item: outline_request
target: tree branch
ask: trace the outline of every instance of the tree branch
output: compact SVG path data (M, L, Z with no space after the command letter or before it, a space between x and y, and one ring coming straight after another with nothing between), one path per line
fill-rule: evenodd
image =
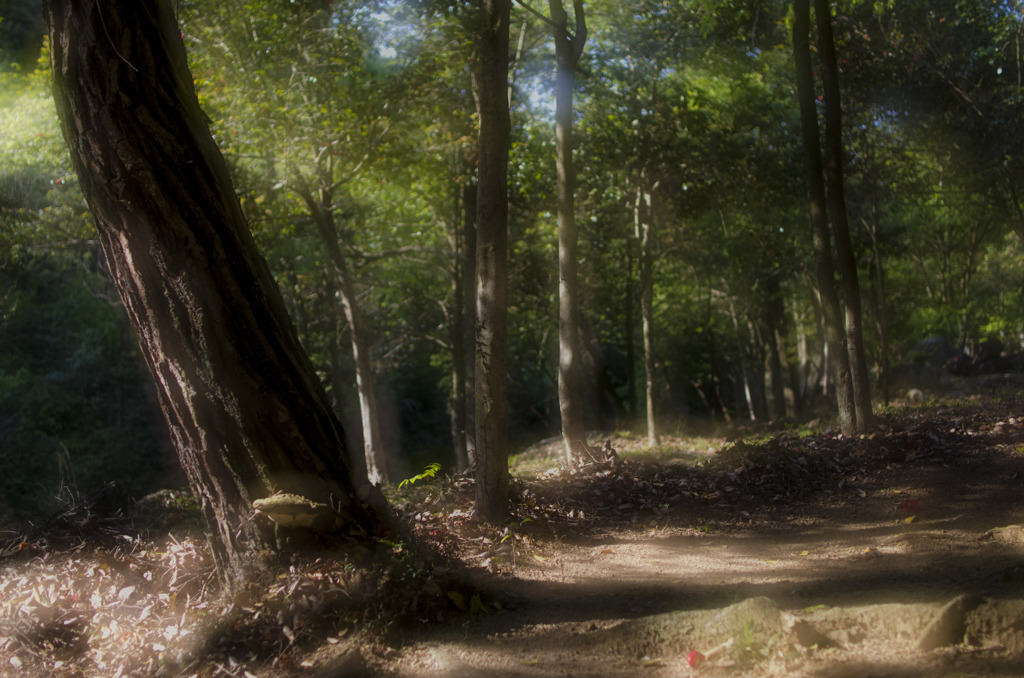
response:
M573 4L576 24L576 31L571 40L573 60L574 64L578 61L582 54L587 38L587 29L583 4L583 0L573 0Z
M530 13L543 22L554 28L560 28L559 25L532 7L522 0L515 0L516 3L520 5Z
M412 245L369 253L355 250L356 255L365 262L370 262L411 253L428 253L441 255L452 259L458 255L453 251L442 248L425 246L412 246Z

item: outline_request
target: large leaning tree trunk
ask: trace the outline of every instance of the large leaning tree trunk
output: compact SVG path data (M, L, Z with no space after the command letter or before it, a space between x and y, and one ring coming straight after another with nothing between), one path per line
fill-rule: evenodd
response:
M586 25L582 0L574 0L575 34L569 32L567 13L561 0L549 0L556 59L556 143L559 298L559 340L558 391L563 441L567 464L571 469L588 458L582 399L582 353L579 322L578 239L579 231L574 212L575 172L573 162L573 100L576 68L586 40Z
M477 510L481 518L493 522L505 521L508 514L507 323L507 247L508 205L507 168L511 128L508 97L508 79L510 0L480 0L480 32L478 38L479 59L476 77L479 120L479 149L477 219L477 265L476 278L477 296L475 386Z
M815 252L817 285L829 357L833 359L840 427L843 433L849 435L856 432L855 406L848 354L842 325L840 305L835 288L835 274L830 242L820 137L814 91L813 72L810 53L810 11L809 0L794 0L793 47L805 158L813 247Z
M290 321L268 267L259 254L233 190L225 162L213 140L197 100L170 0L45 0L44 7L49 24L55 99L65 138L117 286L157 386L160 403L181 463L210 526L210 547L219 572L229 590L240 585L260 552L278 550L272 528L262 519L253 519L252 502L281 489L332 505L354 526L370 526L375 518L354 490L341 426Z
M828 203L836 242L840 273L843 283L845 310L845 325L854 398L856 427L859 433L867 433L874 425L868 372L863 341L861 296L855 257L849 227L844 185L841 101L838 70L831 11L828 0L815 0L815 14L821 51L826 126L825 133L825 166L828 189Z

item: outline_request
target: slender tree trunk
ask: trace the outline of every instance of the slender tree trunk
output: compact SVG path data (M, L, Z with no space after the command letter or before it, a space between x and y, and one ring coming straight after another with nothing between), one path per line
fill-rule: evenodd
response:
M771 381L772 404L769 410L770 416L777 419L793 414L792 407L786 398L786 377L783 365L787 361L785 347L785 308L779 281L780 271L773 271L766 280L766 298L764 308L764 317L768 347L768 371Z
M641 172L634 208L635 234L639 243L638 264L638 281L640 288L640 301L643 341L643 360L646 379L646 413L648 446L657 447L660 443L660 435L657 427L654 340L653 289L652 261L653 257L653 230L652 191L646 184L645 172Z
M888 405L891 399L889 379L890 366L889 361L890 350L889 345L888 316L887 289L883 255L878 236L877 208L873 206L871 222L864 220L864 225L870 236L872 244L873 262L873 269L875 280L875 306L876 322L880 346L878 383L881 389L883 402Z
M808 348L808 334L800 329L804 326L804 318L795 299L791 304L793 324L797 328L796 335L796 347L797 359L796 364L792 367L794 388L795 413L799 416L803 415L808 396L809 384L809 374L813 365Z
M466 345L464 333L466 322L463 304L464 292L464 269L458 259L461 255L462 242L456 248L456 261L453 265L452 278L452 296L453 300L450 326L451 338L452 386L450 418L452 442L457 471L464 472L469 468L469 460L467 451L466 420L467 403L466 398Z
M466 364L467 345L465 328L468 323L466 316L465 302L467 281L465 275L465 242L462 224L462 190L458 188L453 193L451 241L455 255L451 266L452 302L450 317L450 331L452 370L452 391L450 409L452 443L458 472L465 472L469 467L469 460L467 451L466 418L467 409Z
M745 355L745 349L741 334L741 327L732 296L729 296L729 311L734 330L737 354L739 365L744 403L746 406L747 414L750 421L756 421L757 417L753 400Z
M452 436L458 471L463 472L469 469L474 455L473 434L471 430L471 384L474 360L472 351L475 320L475 233L476 185L468 184L456 190L453 212L456 218L453 235L455 254L453 277L452 367L453 379L452 412Z
M825 160L829 209L836 241L841 277L843 282L847 344L855 405L856 431L863 433L870 431L873 426L873 418L868 371L863 344L862 307L857 268L849 227L843 173L842 115L837 62L829 0L815 0L815 13L822 58L826 125L825 138Z
M476 358L474 349L475 341L477 302L477 267L476 263L477 251L477 201L478 187L476 181L470 181L463 188L463 267L464 295L460 300L463 304L464 325L465 367L465 408L466 412L465 429L465 443L468 468L472 468L475 464L477 449L476 436L475 381Z
M809 0L794 0L794 14L793 37L797 85L806 158L806 167L813 245L815 253L818 291L829 354L834 370L840 427L843 433L849 435L856 432L855 402L839 302L835 287L835 277L826 211L825 189L821 156L821 149L809 44L810 18Z
M156 380L160 403L180 460L210 528L210 546L218 571L229 590L242 583L259 553L278 549L267 522L252 519L252 501L282 489L332 504L355 524L370 525L370 514L355 496L342 428L288 317L282 298L252 238L229 178L227 167L212 138L197 101L172 5L168 0L47 0L43 5L49 23L55 99L70 154L97 227L103 250L150 370Z
M324 267L322 289L320 293L320 313L325 314L329 329L326 350L328 365L328 382L330 386L329 393L334 411L342 420L345 410L345 393L349 390L343 365L344 347L343 337L346 327L343 309L338 308L336 277L331 266L325 263ZM298 320L298 328L300 336L308 336L308 321ZM357 458L352 458L351 462L357 467L362 467L363 461ZM298 289L297 282L291 285L293 289Z
M636 282L634 274L634 259L633 254L635 239L631 239L627 242L626 253L626 271L627 278L625 287L624 324L625 347L627 366L627 398L630 417L635 421L638 411L638 403L636 379L636 353L634 335L634 326L635 318L634 311L636 300Z
M574 190L575 178L572 155L573 137L573 97L575 85L575 69L586 39L585 19L581 0L574 0L576 32L573 36L568 29L568 17L561 0L549 0L556 54L556 136L558 252L559 270L559 344L558 389L563 441L567 464L571 469L586 458L587 442L583 419L582 392L582 355L579 330L578 229L574 212Z
M493 522L503 522L508 515L507 324L507 239L508 215L507 170L511 128L507 93L508 77L510 0L481 0L478 72L478 110L480 122L477 223L476 404L477 450L476 467L476 490L477 510L483 519Z
M348 325L356 378L356 388L360 411L366 473L368 481L375 486L387 482L386 461L379 422L379 418L370 353L355 288L345 256L339 244L337 230L333 219L332 198L328 193L316 200L309 191L302 189L301 193L316 224L335 274L340 301Z

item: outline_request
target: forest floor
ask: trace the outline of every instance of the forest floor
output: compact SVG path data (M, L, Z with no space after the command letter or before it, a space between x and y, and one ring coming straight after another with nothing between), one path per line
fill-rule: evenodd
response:
M560 467L557 440L534 446L514 459L515 519L500 528L473 520L471 481L455 478L422 479L392 500L416 537L347 555L303 558L285 571L256 576L249 589L226 601L218 590L198 533L179 526L170 536L103 521L74 528L54 522L0 543L0 675L117 676L135 675L381 677L730 676L898 676L1024 676L1024 508L1019 489L1024 468L1024 402L1019 395L962 395L884 409L874 435L848 438L823 429L736 431L727 438L667 438L656 452L642 451L643 441L632 435L601 436L618 454L571 474Z

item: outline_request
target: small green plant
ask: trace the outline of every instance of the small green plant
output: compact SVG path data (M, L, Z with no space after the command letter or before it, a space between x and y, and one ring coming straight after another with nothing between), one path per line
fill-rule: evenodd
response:
M479 593L473 593L470 600L469 612L474 615L479 614L486 614L488 610L481 600Z
M400 489L407 485L415 484L418 481L435 478L441 467L441 463L430 463L422 473L407 479L403 480L399 483L398 488Z
M393 541L382 538L378 539L379 544L380 543L391 548L394 554L403 554L405 546L404 542L398 541Z

